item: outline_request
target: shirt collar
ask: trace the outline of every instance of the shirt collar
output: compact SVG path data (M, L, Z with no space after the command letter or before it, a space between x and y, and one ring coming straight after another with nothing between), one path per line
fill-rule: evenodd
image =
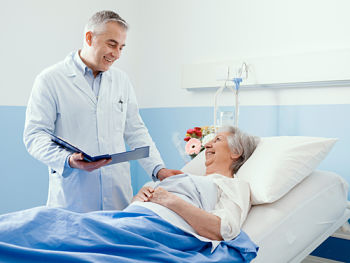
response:
M88 74L93 75L93 73L91 69L82 61L79 54L80 50L74 54L73 59L75 64L81 73L84 75ZM98 72L100 73L96 76L98 76L102 74L102 72Z

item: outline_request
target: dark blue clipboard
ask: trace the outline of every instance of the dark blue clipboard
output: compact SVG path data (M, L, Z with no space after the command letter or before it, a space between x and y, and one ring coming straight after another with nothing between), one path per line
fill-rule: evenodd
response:
M96 156L91 156L87 154L81 150L77 147L69 143L63 139L59 137L52 134L50 134L51 138L52 141L58 145L68 150L73 153L75 152L82 153L84 157L84 160L88 162L92 162L97 161L103 159L112 159L112 161L108 164L106 165L111 165L117 163L149 157L149 146L145 146L137 148L133 150L114 154L110 155L111 154L107 154Z

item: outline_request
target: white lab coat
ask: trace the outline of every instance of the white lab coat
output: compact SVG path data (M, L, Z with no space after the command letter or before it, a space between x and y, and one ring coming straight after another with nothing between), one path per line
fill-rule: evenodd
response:
M29 153L49 167L49 188L47 204L49 206L65 208L77 212L85 212L103 209L103 210L122 209L128 205L132 197L132 192L129 162L107 166L91 172L64 167L66 159L70 152L59 147L50 141L50 137L46 132L50 132L60 136L90 155L110 154L125 151L124 139L131 148L150 145L150 157L138 160L148 174L152 174L154 168L158 165L164 165L162 160L139 114L136 98L131 84L126 74L116 68L111 68L102 74L101 82L98 100L82 74L77 68L73 60L74 52L63 61L45 70L37 77L27 106L25 127L23 139Z

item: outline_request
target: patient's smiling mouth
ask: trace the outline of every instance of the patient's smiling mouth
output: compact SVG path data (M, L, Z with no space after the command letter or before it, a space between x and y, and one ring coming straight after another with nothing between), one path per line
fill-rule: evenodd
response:
M207 149L205 155L208 156L216 154L215 153L215 151Z

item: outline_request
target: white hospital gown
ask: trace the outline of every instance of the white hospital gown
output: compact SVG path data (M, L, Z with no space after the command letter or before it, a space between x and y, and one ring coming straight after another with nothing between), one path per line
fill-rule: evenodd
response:
M182 174L173 176L155 184L154 188L159 186L176 195L195 206L214 214L221 218L221 235L224 240L231 240L239 234L242 225L247 216L250 206L250 189L248 183L237 178L230 178L217 174L213 174L206 176L199 176L187 174ZM137 201L131 204L145 207L151 210L167 221L185 231L192 234L202 241L211 241L214 249L221 241L213 241L198 235L192 227L181 217L170 209L155 203L149 202L143 202Z

